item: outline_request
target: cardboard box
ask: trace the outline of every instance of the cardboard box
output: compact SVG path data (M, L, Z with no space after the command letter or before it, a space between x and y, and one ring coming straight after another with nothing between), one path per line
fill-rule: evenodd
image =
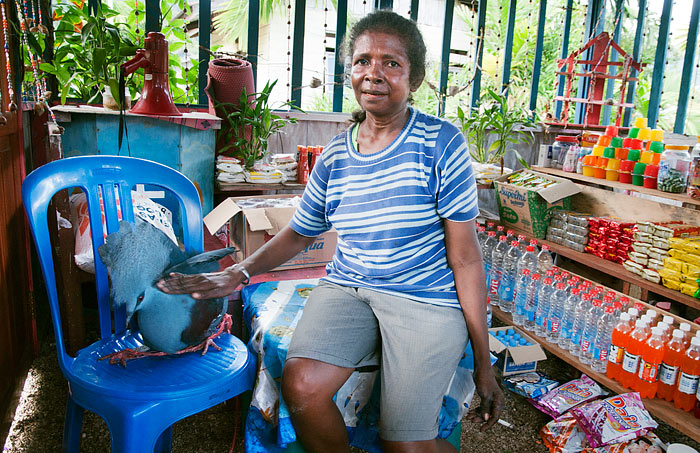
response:
M544 188L529 188L508 184L508 174L494 180L496 191L500 218L502 222L524 231L537 238L545 238L551 211L555 209L571 209L571 196L581 191L579 186L567 179L544 174L530 170L520 170L519 172L531 173L544 178L558 182L557 184Z
M545 352L537 342L523 331L516 327L502 327L489 329L489 349L497 358L496 367L501 370L503 376L527 372L535 371L538 361L547 359ZM528 346L522 346L510 347L505 344L496 338L495 333L501 330L507 330L512 329L532 344ZM494 335L490 335L492 331Z
M210 233L214 234L225 225L225 240L228 245L239 249L234 255L235 262L240 262L249 256L271 239L288 224L296 209L295 207L269 207L249 209L244 209L238 206L237 201L253 199L291 198L297 195L277 195L273 196L260 196L230 197L223 201L204 218L204 223ZM281 270L319 266L325 265L332 260L337 244L337 234L334 229L317 237L311 245L291 259L273 270Z

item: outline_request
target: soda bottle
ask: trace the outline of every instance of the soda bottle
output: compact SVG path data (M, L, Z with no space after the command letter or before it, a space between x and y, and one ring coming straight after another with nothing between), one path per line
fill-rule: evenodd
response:
M525 324L526 314L525 310L528 294L527 290L531 280L529 269L524 269L516 285L513 316L513 320L516 325L522 326ZM517 241L514 241L516 249L517 247Z
M517 241L511 241L510 246L507 250L503 259L501 281L498 287L498 291L499 307L505 312L514 312L514 295L516 283L516 271L517 263L521 256Z
M594 299L589 309L586 314L586 323L582 334L581 343L581 350L579 356L579 358L582 363L590 365L593 359L593 346L597 332L598 321L602 313L602 301L599 299Z
M641 357L645 343L649 336L650 332L646 319L640 319L635 322L635 328L630 334L625 349L620 376L620 383L626 387L638 391L639 387L637 374Z
M681 323L679 328L684 334L684 344L686 348L687 349L690 345L691 331L691 327L689 323Z
M671 340L666 346L662 363L659 373L659 379L657 391L657 396L660 398L670 402L673 401L675 390L677 386L680 365L682 364L686 349L683 341L684 333L679 329L674 329Z
M625 349L624 345L627 343L628 336L634 328L629 313L620 313L620 319L612 333L610 350L608 356L608 363L606 371L606 375L611 378L620 381L621 366L624 355Z
M576 317L574 321L574 325L572 330L569 350L574 356L579 357L581 346L581 340L586 321L586 316L591 304L590 305L591 298L590 294L587 293L582 295L579 303L576 308Z
M688 412L692 411L695 405L696 395L698 388L698 383L700 380L700 337L695 336L691 340L690 346L687 350L679 371L681 371L677 388L674 395L674 404L676 408L681 409Z
M593 346L593 352L592 369L599 373L606 373L606 370L608 362L608 356L611 343L612 333L615 326L614 307L610 305L604 308L604 315L598 320L597 331Z
M555 289L552 285L553 281L549 278L545 278L538 293L538 300L535 318L535 334L544 338L547 330L547 316L549 313L551 301L551 296Z
M543 244L540 251L537 256L538 264L538 273L542 274L553 267L554 263L553 258L549 250L549 246L547 244Z
M562 348L568 350L571 341L571 337L576 316L576 308L580 301L580 288L572 288L564 306L563 313L559 337L556 343Z
M652 398L656 395L658 384L658 377L659 371L663 358L665 346L664 333L662 329L657 326L652 328L652 333L650 338L646 341L640 362L638 374L639 382L639 392L641 397L646 398Z
M527 298L525 304L525 328L530 331L534 331L535 329L536 311L539 304L540 276L541 275L536 273L531 275L531 280L527 289Z
M503 259L508 249L508 246L505 241L505 235L499 237L498 242L492 253L491 266L490 271L489 296L492 302L500 307L500 302L498 294L498 289L501 280L503 268Z
M645 314L651 318L650 326L655 326L659 321L659 317L658 319L659 314L656 310L650 309L648 309Z
M556 290L551 294L550 309L547 318L547 326L546 337L547 341L556 344L558 340L561 323L563 316L564 305L568 296L567 289L567 285L564 283L558 283L556 286Z
M633 307L632 307L628 309L627 313L630 315L632 322L636 322L636 321L639 317L639 311L637 308Z

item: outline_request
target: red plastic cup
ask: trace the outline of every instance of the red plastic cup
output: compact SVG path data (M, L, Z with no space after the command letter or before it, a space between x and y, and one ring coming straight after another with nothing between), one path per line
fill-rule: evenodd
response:
M616 137L618 134L618 127L616 126L607 126L605 130L605 135L607 135L612 137Z

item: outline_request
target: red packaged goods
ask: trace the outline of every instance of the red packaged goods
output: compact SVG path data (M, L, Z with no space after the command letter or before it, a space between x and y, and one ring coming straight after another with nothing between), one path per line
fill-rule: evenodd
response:
M593 252L594 254L596 249L593 247L589 245L584 248L584 250L585 252L593 254Z
M608 245L617 246L619 241L617 237L608 237L606 240L606 244Z

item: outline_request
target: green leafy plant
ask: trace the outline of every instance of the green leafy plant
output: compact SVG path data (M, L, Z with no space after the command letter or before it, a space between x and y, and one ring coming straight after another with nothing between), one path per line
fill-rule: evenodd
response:
M530 113L522 109L510 107L505 95L497 93L489 88L488 93L489 97L477 108L473 109L469 115L458 106L456 118L470 148L470 156L477 162L487 164L499 164L503 167L503 159L508 149L508 144L531 143L533 136L532 132L522 130L521 127L536 127L530 119ZM528 164L516 150L512 149L517 159L524 167L529 168ZM489 145L490 136L496 137Z
M287 124L296 122L296 118L286 118L274 113L269 104L269 98L277 80L267 83L260 93L247 94L245 88L243 88L238 106L231 103L221 103L214 101L218 111L222 110L227 112L224 116L224 123L217 134L217 143L224 143L218 153L232 156L241 160L247 168L251 168L255 162L266 156L268 151L268 141L271 136L279 131ZM280 107L289 107L290 103L285 103Z

